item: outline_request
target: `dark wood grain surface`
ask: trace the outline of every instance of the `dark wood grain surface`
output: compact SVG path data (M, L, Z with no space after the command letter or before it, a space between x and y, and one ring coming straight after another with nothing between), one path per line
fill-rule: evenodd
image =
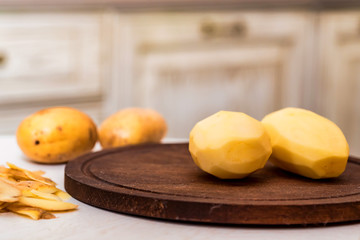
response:
M94 206L122 213L165 219L182 221L229 224L259 224L264 225L321 224L354 221L360 220L360 159L350 158L345 172L339 178L324 180L312 180L280 170L269 163L262 169L242 180L220 180L198 169L193 162L189 153L187 144L157 144L128 147L102 151L88 154L68 163L65 169L65 188L74 198Z
M198 9L223 9L248 8L274 8L278 9L287 8L304 8L317 10L326 9L336 9L360 7L360 1L356 0L151 0L147 1L141 0L60 0L0 0L0 7L22 7L39 9L48 7L59 8L57 7L84 8L94 7L101 8L114 7L122 9L183 9L183 8L191 10Z

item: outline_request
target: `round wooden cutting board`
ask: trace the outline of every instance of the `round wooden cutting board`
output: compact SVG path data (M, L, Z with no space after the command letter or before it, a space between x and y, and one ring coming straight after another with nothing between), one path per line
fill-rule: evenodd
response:
M192 161L187 144L156 144L154 145L141 145L101 151L85 155L68 163L65 169L65 188L73 197L85 203L98 207L122 213L172 220L212 223L231 224L289 225L298 224L302 225L347 222L360 220L360 160L350 157L346 170L339 178L324 180L312 180L283 171L268 163L264 168L241 180L220 180L200 170Z

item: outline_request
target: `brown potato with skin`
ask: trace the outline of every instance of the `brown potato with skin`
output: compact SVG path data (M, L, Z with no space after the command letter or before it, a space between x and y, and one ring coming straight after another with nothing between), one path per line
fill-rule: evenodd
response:
M70 160L92 150L97 140L97 131L96 126L90 117L84 113L76 109L68 107L53 107L51 108L43 109L29 116L22 121L18 127L16 134L18 145L25 155L34 161L41 163L62 163Z
M167 130L167 125L165 119L156 111L151 109L137 108L128 108L119 111L104 120L98 129L98 134L100 143L103 148L110 148L136 144L151 143L159 143L166 134Z

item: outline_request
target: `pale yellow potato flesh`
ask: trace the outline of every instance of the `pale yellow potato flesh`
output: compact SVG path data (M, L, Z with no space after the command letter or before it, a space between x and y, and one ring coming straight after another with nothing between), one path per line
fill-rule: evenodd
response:
M224 179L240 179L245 177L259 169L263 168L269 157L272 151L269 137L261 123L257 120L243 113L227 111L220 111L197 123L190 132L189 143L189 150L193 159L195 164L202 170L219 178Z
M18 201L18 200L21 195L21 191L12 185L0 179L0 202L14 202Z
M48 211L62 211L73 210L77 208L78 206L69 202L58 201L43 199L29 197L25 197L24 196L20 197L18 202L25 205L33 207L37 207Z
M313 179L330 178L337 177L343 173L345 169L349 155L349 147L346 139L340 128L333 122L328 119L308 110L297 108L285 108L267 115L263 118L262 123L271 139L273 151L270 161L275 165L285 170Z

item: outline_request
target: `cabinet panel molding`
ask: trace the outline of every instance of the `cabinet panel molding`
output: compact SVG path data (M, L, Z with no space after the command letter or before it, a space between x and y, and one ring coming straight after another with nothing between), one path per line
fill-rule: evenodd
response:
M239 12L221 13L182 13L134 14L124 15L118 19L117 29L117 44L121 44L126 53L117 52L118 67L122 62L122 69L127 71L120 76L131 76L131 79L113 78L113 82L122 82L120 86L125 86L132 92L125 98L118 94L117 103L125 102L129 105L154 108L163 114L170 124L168 137L186 137L194 124L203 118L220 110L242 111L260 120L265 114L285 106L298 106L302 105L303 81L305 74L305 50L308 44L307 37L311 20L306 13ZM204 24L209 24L210 30L204 30ZM205 35L204 31L216 31Z

